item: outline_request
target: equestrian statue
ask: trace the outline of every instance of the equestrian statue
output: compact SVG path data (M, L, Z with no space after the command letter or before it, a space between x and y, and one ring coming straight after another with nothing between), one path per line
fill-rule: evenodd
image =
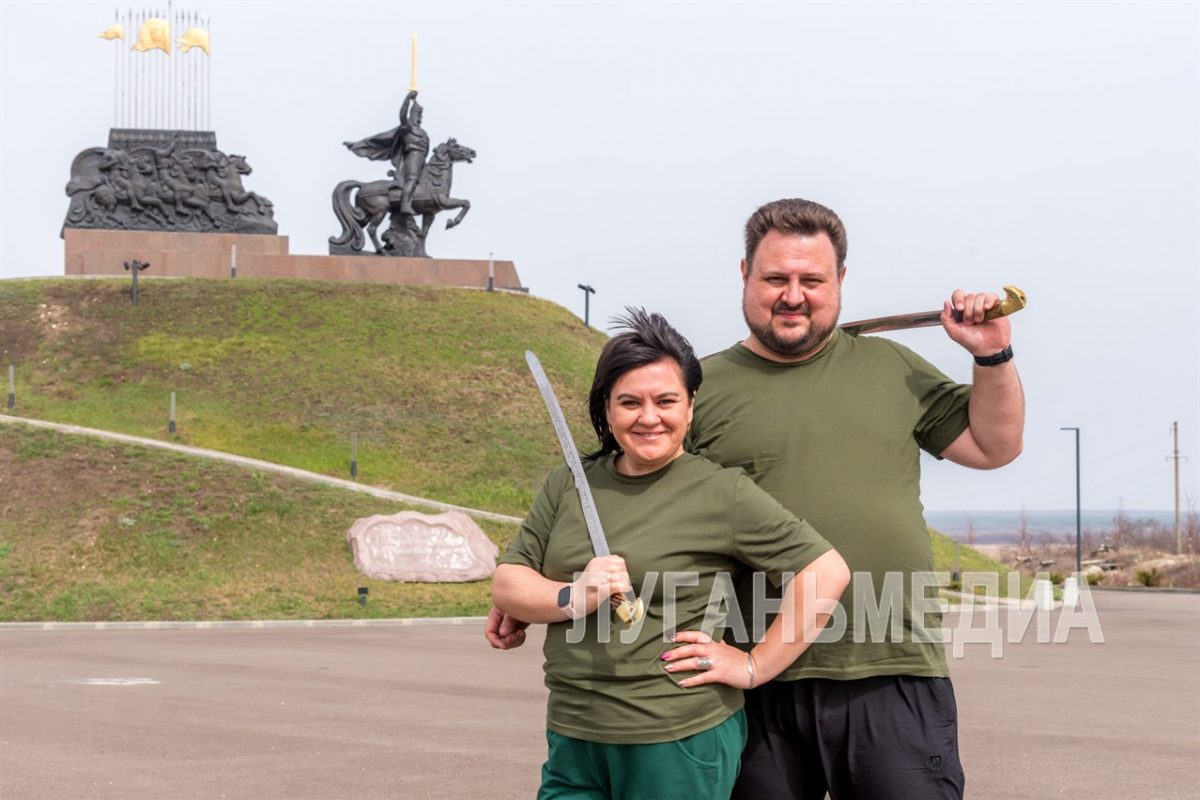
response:
M342 233L329 239L329 252L333 255L376 255L398 257L429 257L425 247L425 239L438 212L457 208L460 212L445 225L448 230L461 222L470 208L470 201L450 196L454 162L473 162L476 152L451 138L430 150L430 138L422 127L423 108L417 101L418 91L408 92L400 110L400 126L359 141L343 143L356 155L374 161L390 161L393 166L388 179L364 183L353 180L342 181L334 188L332 199L334 212L342 226ZM377 232L385 217L389 217L389 224L380 241ZM363 252L368 237L375 252ZM419 225L416 220L417 215L423 217Z

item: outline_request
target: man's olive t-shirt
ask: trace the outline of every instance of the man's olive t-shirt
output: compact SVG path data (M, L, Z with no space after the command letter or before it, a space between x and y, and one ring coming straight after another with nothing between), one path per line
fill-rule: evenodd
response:
M970 387L955 383L907 348L878 337L855 337L838 331L818 355L804 362L784 364L763 359L740 344L703 359L704 381L698 393L688 449L727 467L738 467L786 508L807 520L838 550L854 573L869 572L869 581L857 574L841 600L846 612L846 631L836 642L817 641L779 679L810 677L850 679L889 674L941 676L947 675L943 646L913 631L913 575L933 570L932 550L921 503L919 448L937 456L967 428ZM903 636L894 637L890 618L872 612L882 597L896 598ZM940 629L940 614L921 615L925 631ZM750 586L738 586L743 613L750 613ZM936 590L917 587L935 605ZM884 592L887 579L894 591ZM869 620L876 619L873 637Z
M633 585L647 606L642 627L626 629L606 607L580 621L548 624L544 649L546 684L550 691L546 727L564 736L596 742L637 744L676 740L716 726L743 706L742 691L722 684L681 689L676 683L690 673L671 674L664 669L661 654L676 647L667 640L673 631L700 630L711 600L715 616L727 610L716 587L731 589L740 574L761 570L777 587L786 573L797 573L830 547L813 528L784 509L738 470L725 470L696 455L683 454L661 470L634 478L617 473L612 455L585 462L584 467L611 552L625 558ZM524 565L555 581L570 581L594 556L573 480L565 466L551 472L501 563ZM567 641L573 626L585 624L581 642ZM724 627L711 624L705 630L720 639Z

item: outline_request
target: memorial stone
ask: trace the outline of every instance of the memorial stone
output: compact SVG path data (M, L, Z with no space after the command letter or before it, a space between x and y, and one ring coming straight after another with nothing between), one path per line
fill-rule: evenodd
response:
M376 515L355 521L347 533L356 568L369 577L383 580L413 582L460 582L482 580L492 575L499 552L497 547L470 517L460 512L450 512L434 515L406 511L391 515Z

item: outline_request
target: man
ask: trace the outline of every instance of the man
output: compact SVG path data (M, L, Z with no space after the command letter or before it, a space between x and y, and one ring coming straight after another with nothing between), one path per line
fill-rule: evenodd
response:
M957 385L910 350L880 337L853 337L837 330L847 247L844 225L831 210L806 200L780 200L759 208L746 224L746 254L741 264L744 315L750 334L742 343L704 360L704 383L697 397L689 447L725 467L741 467L766 491L821 532L843 556L856 576L843 598L846 631L834 641L819 640L776 680L745 693L749 734L735 799L787 798L901 800L962 797L964 779L958 753L956 708L942 646L926 633L940 626L935 616L922 615L920 578L934 568L919 496L919 449L972 468L989 469L1009 463L1021 450L1025 402L1012 358L1010 325L1005 318L985 322L983 313L999 300L995 295L954 292L941 313L944 331L976 359L972 386ZM491 613L486 634L495 647L519 646L522 626ZM739 586L743 614L754 615L754 600L749 586Z
M415 213L411 203L430 149L429 135L422 129L423 108L417 101L418 91L408 91L399 113L400 126L356 142L344 142L345 146L357 155L373 160L390 160L395 168L388 173L393 179L393 183L389 188L389 198L391 202L400 204L402 213L411 215Z

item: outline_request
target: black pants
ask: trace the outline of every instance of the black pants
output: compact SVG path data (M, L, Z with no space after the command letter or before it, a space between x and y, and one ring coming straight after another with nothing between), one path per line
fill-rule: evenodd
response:
M958 753L956 704L950 679L903 676L881 676L856 680L808 679L770 683L745 693L749 740L743 753L741 773L732 796L733 800L823 800L827 791L834 800L962 800L965 779Z

